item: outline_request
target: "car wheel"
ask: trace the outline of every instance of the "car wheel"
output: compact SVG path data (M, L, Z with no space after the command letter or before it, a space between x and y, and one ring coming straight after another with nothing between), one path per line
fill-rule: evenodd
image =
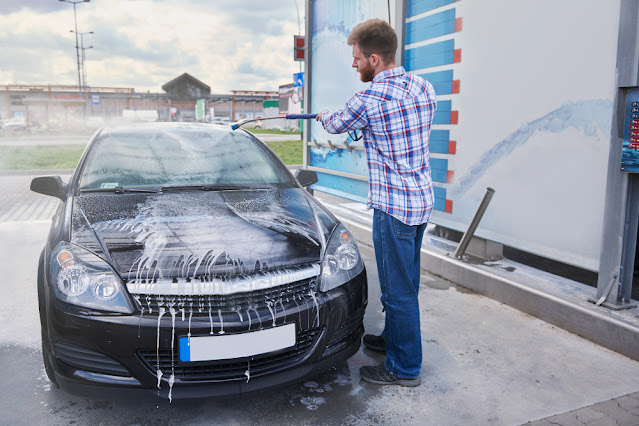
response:
M46 333L45 329L46 325L45 302L44 297L44 249L40 255L40 259L38 265L38 276L37 280L39 309L41 328L41 343L43 362L47 376L55 387L59 387L55 375L53 367L50 361L45 347L46 337Z
M46 374L49 380L52 382L55 387L59 387L59 386L56 379L53 367L50 362L45 348L44 339L42 342L42 350L43 362L45 369Z

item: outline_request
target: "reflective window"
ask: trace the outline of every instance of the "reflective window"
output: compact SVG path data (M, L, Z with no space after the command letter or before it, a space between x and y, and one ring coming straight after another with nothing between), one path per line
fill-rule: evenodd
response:
M241 131L231 131L206 125L192 124L176 126L156 124L108 131L98 136L85 163L80 180L80 189L99 189L121 187L202 185L277 186L293 186L289 176L274 155L258 142Z

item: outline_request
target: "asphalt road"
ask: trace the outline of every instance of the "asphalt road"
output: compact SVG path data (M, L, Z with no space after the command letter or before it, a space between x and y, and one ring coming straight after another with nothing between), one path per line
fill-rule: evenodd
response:
M417 388L379 387L360 382L359 366L379 364L383 358L363 348L346 362L325 373L305 382L268 392L239 398L183 401L179 400L92 400L67 394L48 381L41 361L40 334L36 295L36 263L47 233L54 206L46 205L48 198L28 193L29 176L13 176L11 197L0 198L0 205L7 204L15 213L0 216L0 270L3 308L0 312L0 364L3 368L1 383L0 424L154 424L324 424L513 425L557 415L567 416L567 420L556 424L577 424L575 410L587 410L594 424L639 424L639 396L625 396L638 391L639 363L487 298L456 287L446 280L423 271L420 295L423 354L422 385ZM365 318L367 332L378 333L383 325L374 255L371 247L360 246L369 276L369 305ZM602 401L612 406L607 411L582 408ZM7 176L0 176L0 187L7 188ZM610 412L617 409L616 419Z

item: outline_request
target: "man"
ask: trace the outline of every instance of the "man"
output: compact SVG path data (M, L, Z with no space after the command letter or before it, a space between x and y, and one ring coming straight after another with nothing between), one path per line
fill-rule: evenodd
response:
M404 68L395 64L397 37L392 27L382 20L374 19L356 25L346 40L353 50L353 67L358 71L363 82L373 82L367 90L356 93L341 110L331 113L323 110L316 118L329 133L341 133L358 129L362 130L367 156L369 175L369 189L367 208L374 208L373 238L381 288L381 300L385 310L385 328L380 336L364 335L364 344L371 349L386 353L386 362L376 367L365 366L360 369L361 380L382 385L417 386L421 384L420 372L422 356L418 295L420 272L420 249L423 234L433 206L433 193L429 157L429 139L431 123L436 109L436 95L431 84L422 78L405 72Z

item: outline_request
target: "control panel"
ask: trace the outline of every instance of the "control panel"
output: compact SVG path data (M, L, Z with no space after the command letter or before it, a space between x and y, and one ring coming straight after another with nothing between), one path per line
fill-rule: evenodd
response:
M623 142L621 168L622 171L639 173L639 87L633 87L631 88L625 88L625 99L623 131Z

